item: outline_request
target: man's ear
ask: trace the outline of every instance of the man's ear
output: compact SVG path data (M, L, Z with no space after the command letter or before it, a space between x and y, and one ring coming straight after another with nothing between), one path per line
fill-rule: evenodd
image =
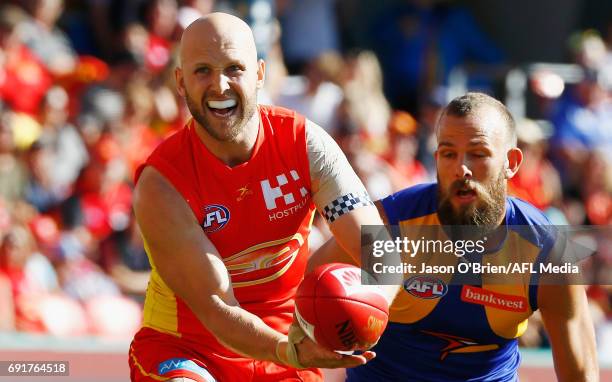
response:
M182 69L178 67L176 68L175 69L175 77L177 89L178 94L183 97L185 97L185 90Z
M264 85L265 75L265 63L263 59L259 59L257 63L257 89L262 89Z
M521 164L523 160L523 154L520 149L515 147L508 150L507 155L506 161L504 165L504 174L506 179L511 179L518 171Z

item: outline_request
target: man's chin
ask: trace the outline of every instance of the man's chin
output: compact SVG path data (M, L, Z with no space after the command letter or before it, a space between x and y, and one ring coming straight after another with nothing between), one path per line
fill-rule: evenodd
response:
M217 141L231 141L235 139L239 134L239 128L235 125L234 121L229 120L225 121L206 119L204 122L203 126L207 133Z
M451 201L452 210L454 217L455 221L466 221L470 220L471 216L476 208L477 202L463 203L456 203Z

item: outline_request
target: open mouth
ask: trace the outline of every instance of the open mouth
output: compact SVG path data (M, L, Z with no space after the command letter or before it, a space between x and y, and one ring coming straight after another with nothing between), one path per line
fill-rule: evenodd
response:
M469 202L475 200L477 196L476 190L472 189L462 188L464 189L460 189L455 192L455 196L461 201L465 202Z
M210 112L215 116L221 118L225 118L234 114L234 113L237 108L237 101L234 99L228 99L226 100L221 100L207 101L206 105Z

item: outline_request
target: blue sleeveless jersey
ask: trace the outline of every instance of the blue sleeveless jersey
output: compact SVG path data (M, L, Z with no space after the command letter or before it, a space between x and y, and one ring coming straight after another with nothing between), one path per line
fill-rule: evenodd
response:
M450 285L451 275L434 279L435 286L426 294L408 293L407 282L391 306L389 324L378 344L372 349L378 354L374 360L363 366L347 370L348 381L416 381L420 382L435 381L518 381L517 372L520 362L517 339L527 329L527 319L537 308L537 280L530 279L537 275L521 275L522 282L515 284L492 283L484 274L477 285ZM511 258L519 262L538 263L544 259L554 242L554 235L550 230L550 223L538 209L520 199L508 197L506 201L506 224L508 228L503 244L495 250L482 255L482 263L494 263ZM381 200L390 225L398 225L401 233L419 226L433 226L440 225L437 214L438 198L437 184L423 184L406 189ZM459 262L458 257L450 255L448 261Z

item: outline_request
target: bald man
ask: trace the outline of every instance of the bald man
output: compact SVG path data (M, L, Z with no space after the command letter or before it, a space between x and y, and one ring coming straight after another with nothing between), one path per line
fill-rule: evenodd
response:
M315 367L340 368L364 364L375 356L370 352L349 356L325 350L304 336L297 325L292 326L292 335L287 336L294 313L294 293L303 276L308 256L308 237L315 209L323 215L341 247L358 262L361 224L381 224L380 218L364 188L335 142L318 126L290 110L257 104L257 93L264 83L265 63L258 59L251 29L237 17L215 12L196 21L185 30L180 45L180 64L175 73L179 94L184 98L193 118L183 129L162 143L137 171L134 208L153 270L145 301L143 326L132 342L129 359L132 381L321 381L321 374Z

